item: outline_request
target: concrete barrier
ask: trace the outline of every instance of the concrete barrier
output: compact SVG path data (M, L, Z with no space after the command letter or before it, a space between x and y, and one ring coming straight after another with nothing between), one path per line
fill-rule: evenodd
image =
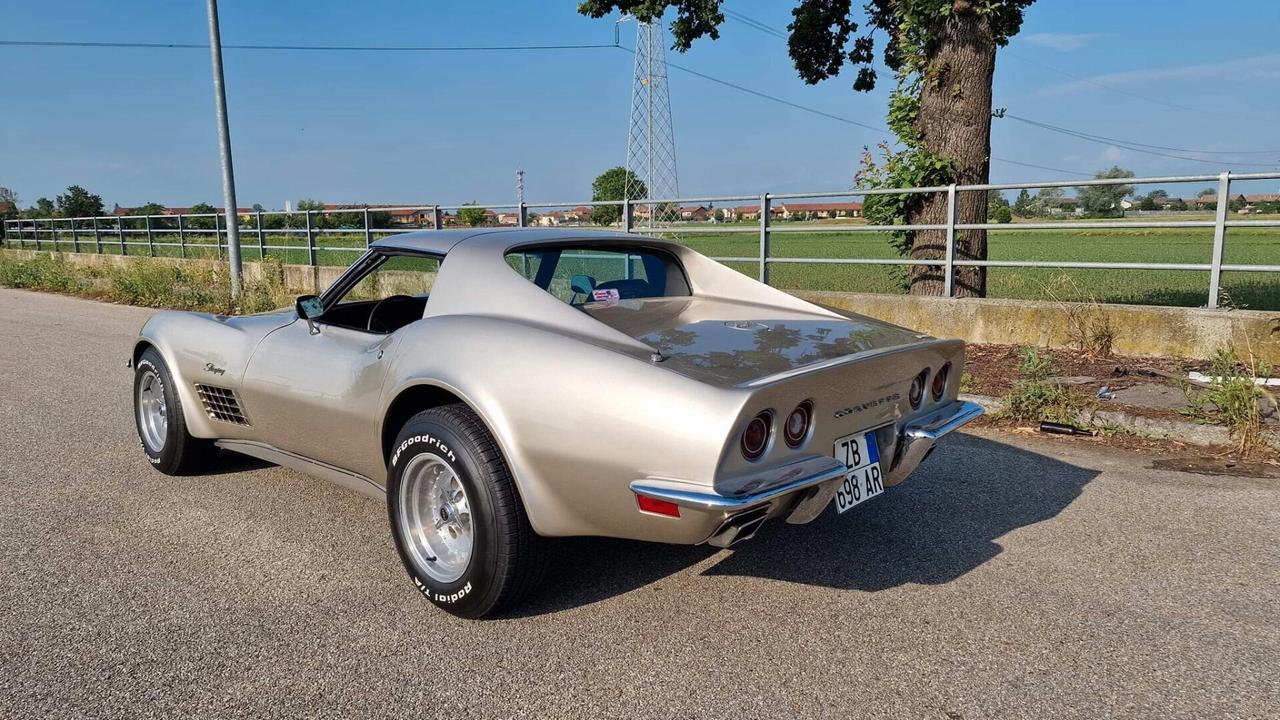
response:
M1072 329L1082 321L1108 323L1114 334L1113 349L1123 355L1199 358L1209 358L1220 348L1230 346L1243 356L1249 354L1274 366L1280 365L1280 312L1042 301L934 297L792 290L792 294L809 301L858 313L941 337L954 337L977 343L1009 344L1072 348Z

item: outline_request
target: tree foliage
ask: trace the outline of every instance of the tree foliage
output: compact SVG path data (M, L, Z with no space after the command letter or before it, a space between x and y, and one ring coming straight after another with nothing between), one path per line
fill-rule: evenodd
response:
M635 173L628 171L620 165L609 169L598 176L592 183L592 200L597 202L644 198L648 195L646 186ZM619 222L623 207L615 205L594 206L591 215L591 223L599 225L609 225ZM629 183L632 189L631 197L626 196Z
M100 195L92 194L79 185L68 186L66 193L56 197L57 213L62 216L75 218L100 216L104 214L103 200Z
M1124 212L1122 205L1123 200L1134 193L1135 187L1126 183L1118 185L1090 185L1077 188L1077 196L1081 207L1087 215L1098 217L1116 217L1123 216ZM1114 166L1096 174L1095 179L1135 178L1133 171Z
M474 200L461 208L458 212L459 221L466 225L474 227L483 224L486 218L486 209L479 206Z
M131 216L163 215L166 211L166 206L154 202L150 202L144 205L130 209L125 214Z

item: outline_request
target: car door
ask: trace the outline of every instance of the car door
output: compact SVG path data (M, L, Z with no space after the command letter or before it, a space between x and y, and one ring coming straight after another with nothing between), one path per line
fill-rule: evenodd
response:
M242 386L247 411L259 440L281 449L373 478L381 474L380 443L376 437L377 417L389 350L398 339L395 334L372 333L333 325L318 324L319 333L312 334L306 321L300 319L267 335L249 360Z
M401 335L396 327L371 332L361 320L379 300L417 292L417 318L422 318L422 307L439 261L432 258L399 257L366 259L333 284L323 297L326 312L311 323L301 318L266 335L249 359L242 385L244 401L259 440L285 451L379 480L384 470L377 429L386 370ZM391 271L379 270L379 266L399 268Z

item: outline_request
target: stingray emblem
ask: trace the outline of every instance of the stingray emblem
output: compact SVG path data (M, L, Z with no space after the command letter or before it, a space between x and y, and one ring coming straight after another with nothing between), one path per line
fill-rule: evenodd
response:
M218 375L225 375L225 369L217 366L210 362L205 364L204 369L206 371Z

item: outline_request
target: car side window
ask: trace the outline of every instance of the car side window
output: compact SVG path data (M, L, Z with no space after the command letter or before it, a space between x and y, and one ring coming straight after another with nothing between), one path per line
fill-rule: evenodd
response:
M323 323L374 333L391 333L423 317L430 293L438 273L440 262L438 258L422 255L400 254L376 258L374 267L343 291L336 300L326 300L326 310L317 320Z
M414 255L390 256L375 269L350 288L336 303L339 304L381 300L394 295L427 298L433 286L439 270L439 260L433 257Z
M664 251L640 247L561 246L545 247L508 253L506 258L509 265L526 278L559 299L572 305L619 300L687 296L690 292L681 267L675 257Z

